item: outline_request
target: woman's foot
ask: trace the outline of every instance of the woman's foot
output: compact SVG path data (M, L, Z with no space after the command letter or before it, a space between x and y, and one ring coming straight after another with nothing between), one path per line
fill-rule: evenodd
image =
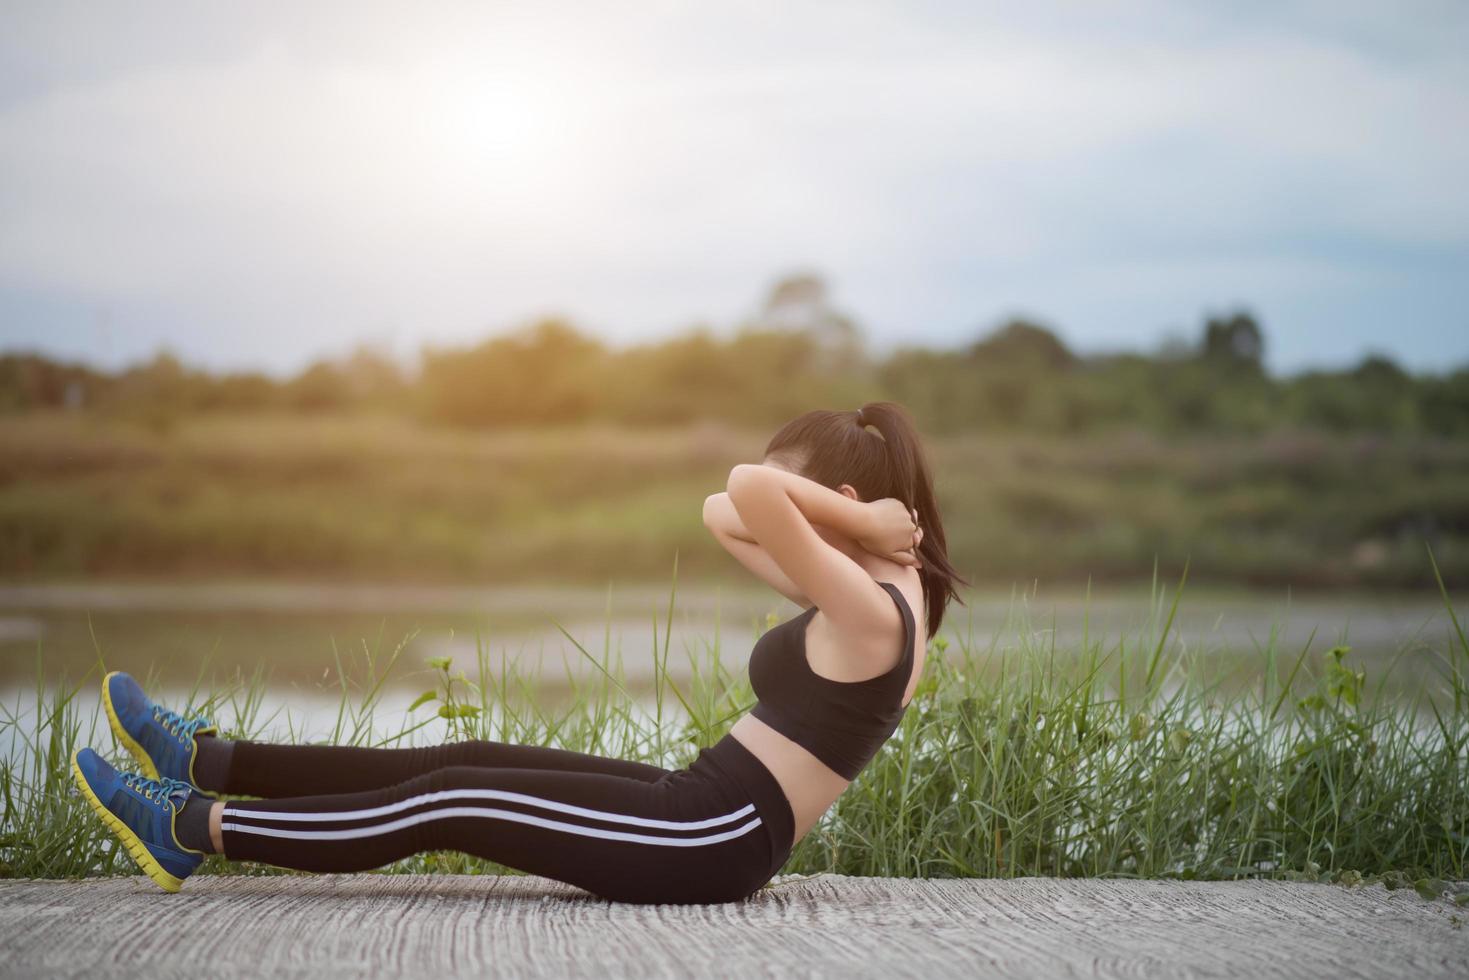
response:
M206 718L187 719L152 702L133 678L124 672L114 671L104 677L102 699L114 735L136 760L148 778L185 781L196 788L200 785L195 777L194 766L197 755L196 735L214 735L218 728Z
M177 892L184 880L197 869L204 857L203 852L185 848L175 834L175 818L194 791L188 783L173 779L155 780L135 774L120 774L89 747L77 751L72 758L73 775L84 797L142 870L165 891Z

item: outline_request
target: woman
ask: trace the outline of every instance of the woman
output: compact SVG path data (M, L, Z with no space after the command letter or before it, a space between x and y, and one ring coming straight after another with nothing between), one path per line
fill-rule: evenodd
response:
M929 470L912 422L894 403L873 403L856 412L814 411L789 422L770 441L762 464L734 466L726 490L705 500L704 523L739 562L806 611L760 636L750 658L750 676L758 702L725 737L680 771L550 748L477 741L401 749L274 745L224 740L204 719L187 719L153 704L127 674L108 674L102 698L113 730L147 775L120 774L89 748L73 756L74 777L93 808L155 883L173 892L209 853L315 872L368 870L422 851L456 850L583 887L608 899L636 902L706 903L743 899L762 886L895 730L919 681L928 637L936 633L958 577L948 560ZM262 798L254 802L216 800L213 792Z

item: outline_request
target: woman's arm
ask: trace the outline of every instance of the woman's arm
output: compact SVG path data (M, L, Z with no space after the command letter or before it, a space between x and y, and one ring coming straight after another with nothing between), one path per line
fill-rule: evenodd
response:
M720 492L707 497L703 509L703 522L719 543L748 570L778 592L802 607L809 607L812 603L779 567L763 547L758 544L740 519L726 492Z
M759 464L740 464L732 469L727 485L729 499L745 529L801 594L821 609L827 619L847 633L868 636L895 624L893 603L862 566L822 538L812 525L819 524L852 539L869 551L903 564L917 564L912 551L917 528L907 507L897 500L862 502L786 470Z

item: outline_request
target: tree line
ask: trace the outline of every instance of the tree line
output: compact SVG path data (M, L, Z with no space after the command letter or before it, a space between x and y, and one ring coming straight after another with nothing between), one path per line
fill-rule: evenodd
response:
M810 407L856 407L867 400L890 399L906 404L930 432L1013 431L1063 435L1129 428L1160 433L1254 433L1281 427L1390 434L1469 435L1469 365L1439 376L1410 374L1384 355L1369 356L1351 368L1275 377L1264 368L1265 333L1258 319L1245 310L1207 319L1193 342L1175 342L1158 351L1082 356L1042 324L1013 319L965 346L942 349L906 346L880 358L867 354L857 325L831 308L819 279L795 276L777 283L758 315L727 336L701 327L664 340L623 348L611 347L563 320L544 320L470 346L425 349L414 370L366 347L343 359L321 361L285 380L258 373L213 373L183 364L169 353L116 373L21 352L0 355L0 412L72 409L167 422L184 414L217 411L388 412L453 426L483 428L605 422L644 427L712 420L743 426L772 426Z

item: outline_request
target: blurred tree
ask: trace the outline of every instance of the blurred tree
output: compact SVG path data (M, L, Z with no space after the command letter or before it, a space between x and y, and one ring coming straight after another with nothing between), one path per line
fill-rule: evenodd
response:
M1399 366L1384 354L1370 354L1343 380L1348 387L1353 387L1362 410L1358 422L1360 428L1391 432L1410 431L1418 427L1419 404L1412 378Z
M909 409L927 432L952 432L982 426L984 417L982 385L975 379L973 365L964 356L951 352L912 347L898 349L878 367L877 382L880 390Z
M182 416L198 407L212 382L207 372L189 370L170 350L162 349L149 361L122 371L107 394L109 403L161 433L169 431Z
M1192 339L1183 331L1171 327L1165 334L1157 348L1156 359L1167 362L1174 362L1193 359L1197 357L1199 352L1198 347Z
M260 411L277 406L281 400L279 388L273 380L258 371L227 374L214 379L202 395L198 408L207 410Z
M1302 373L1284 383L1283 387L1290 406L1286 414L1308 427L1333 431L1404 432L1418 428L1420 409L1416 384L1398 365L1382 355L1371 355L1349 372L1314 371Z
M855 320L834 308L825 279L814 273L801 272L778 279L772 286L756 319L746 326L746 330L805 334L813 340L815 354L811 366L818 373L829 374L852 373L866 368L862 333Z
M1387 356L1382 354L1369 354L1350 374L1356 381L1382 387L1396 388L1402 386L1410 380L1406 372Z
M678 423L704 418L737 419L748 414L746 402L750 396L749 373L759 368L738 362L708 329L697 329L685 335L631 349L618 357L616 369L609 371L603 388L605 408L612 417L630 423Z
M1411 374L1385 355L1372 354L1350 370L1316 371L1275 379L1263 369L1263 328L1247 311L1206 320L1197 346L1174 345L1154 355L1132 353L1078 356L1048 327L1025 319L1012 319L963 348L902 348L877 362L867 359L856 324L832 308L826 284L816 275L799 274L776 281L757 316L730 337L704 327L627 349L610 350L562 320L544 320L465 349L425 350L416 377L380 350L362 346L345 358L319 361L284 383L258 373L215 375L188 367L169 351L114 375L25 353L0 354L0 413L67 409L114 413L166 427L182 413L200 411L416 411L432 421L465 426L506 426L605 420L631 425L665 425L705 420L766 428L814 406L851 407L885 397L905 403L929 432L994 430L1078 434L1126 427L1167 434L1261 432L1273 427L1469 436L1469 368L1441 376Z
M1073 365L1077 359L1054 332L1045 327L1024 319L1013 319L971 345L968 352L971 359L1004 367L1008 371L1019 369L1061 370Z
M1233 368L1245 368L1257 371L1262 369L1265 344L1263 332L1253 315L1242 311L1227 317L1207 319L1205 326L1201 352L1204 359L1211 364Z
M0 413L60 408L83 409L96 405L100 395L112 384L112 379L86 366L54 362L36 354L18 353L0 355Z
M342 368L324 359L313 364L284 386L283 397L287 407L306 412L317 412L339 410L351 406L354 401L349 382Z
M384 407L392 406L400 401L407 387L407 380L401 365L385 352L370 345L359 345L341 366L341 373L352 398L355 402Z
M561 320L545 320L507 336L493 338L469 350L424 351L420 386L426 412L431 418L457 425L480 426L565 422L588 417L599 399L605 350L599 343L581 334Z
M1421 417L1426 430L1437 435L1462 437L1469 436L1469 368L1463 368L1447 376L1424 379L1420 384Z

